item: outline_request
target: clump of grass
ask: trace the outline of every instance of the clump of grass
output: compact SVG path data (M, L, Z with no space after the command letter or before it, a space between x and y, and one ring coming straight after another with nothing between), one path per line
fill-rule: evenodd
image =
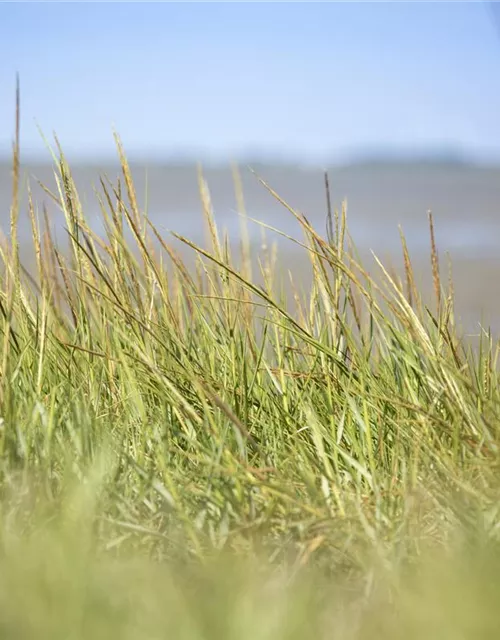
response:
M275 254L267 250L254 257L244 229L241 255L235 256L215 223L208 188L200 172L200 192L209 241L206 247L174 234L196 256L193 270L141 210L122 144L115 138L123 176L114 184L104 175L96 192L105 232L99 236L85 217L70 169L57 140L54 158L56 188L43 187L64 214L70 247L64 252L54 241L46 215L41 225L34 200L28 197L36 270L32 274L20 263L16 231L19 208L19 143L15 148L11 238L2 248L3 273L0 283L1 376L0 385L0 443L2 571L17 587L0 589L0 611L5 637L51 637L108 637L163 637L155 631L179 615L177 637L251 637L298 637L342 637L318 627L327 608L315 601L307 572L324 581L324 595L336 584L351 585L366 598L354 599L361 621L348 623L354 637L365 637L363 607L374 603L375 584L388 586L383 611L390 611L400 578L425 554L460 548L496 549L500 521L498 508L499 430L498 345L484 332L475 351L460 338L453 312L453 287L443 288L431 219L431 256L436 299L434 310L425 306L415 284L411 260L402 234L405 282L376 259L379 272L373 276L361 264L348 231L345 210L333 211L327 186L327 237L262 181L262 186L284 205L303 230L302 249L310 262L313 277L309 295L300 294L291 273L292 302L285 297ZM219 627L233 586L211 581L199 604L207 630L198 629L193 602L179 613L179 595L159 567L183 565L182 572L199 571L221 552L244 562L257 557L306 585L286 596L298 618L289 630L288 604L263 626L249 614L256 583L249 578L234 586L234 627ZM35 608L31 619L19 627L24 585L29 583ZM396 637L412 617L381 624L380 637ZM143 569L112 568L114 560L143 557ZM223 608L205 611L201 602L218 589ZM136 616L152 619L137 632L137 620L123 614L132 599ZM52 620L43 599L46 587L56 611ZM238 203L244 214L244 203L235 170ZM87 588L95 600L86 608ZM69 488L81 484L75 499ZM160 591L169 603L162 609Z

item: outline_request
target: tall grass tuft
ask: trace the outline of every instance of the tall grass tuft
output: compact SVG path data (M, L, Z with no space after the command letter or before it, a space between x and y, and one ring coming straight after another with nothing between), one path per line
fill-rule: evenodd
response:
M300 294L294 273L287 288L274 251L255 249L246 232L246 213L238 170L234 168L235 188L243 224L239 255L216 225L208 187L200 169L199 186L208 242L202 246L179 234L167 239L141 209L123 146L115 136L122 175L115 183L103 175L95 194L105 231L99 235L86 217L69 166L57 140L54 161L55 189L44 184L45 193L63 212L69 245L57 246L47 217L28 194L34 258L32 271L21 263L17 237L20 180L19 135L14 146L14 187L10 238L1 248L0 313L0 475L1 479L0 630L3 638L60 637L296 638L441 637L460 628L461 637L492 637L500 622L492 607L499 593L496 567L500 526L498 344L484 331L477 350L464 343L454 319L452 282L444 291L430 215L431 257L436 304L428 308L419 294L403 232L404 282L376 257L376 274L362 265L348 230L346 208L333 212L326 176L327 235L321 235L302 215L257 177L300 225L304 239L290 238L309 259L312 276L310 292ZM460 598L468 598L470 615L455 610ZM194 255L194 266L177 249L179 242ZM431 577L437 558L442 565L440 583Z

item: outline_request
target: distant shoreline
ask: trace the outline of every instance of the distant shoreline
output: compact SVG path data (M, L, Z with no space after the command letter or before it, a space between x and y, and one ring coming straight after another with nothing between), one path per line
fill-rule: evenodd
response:
M473 157L465 155L429 154L388 154L347 157L339 161L301 160L297 158L283 158L263 155L217 158L202 154L198 156L129 154L129 163L133 167L158 166L182 169L199 165L214 169L224 169L234 163L240 166L246 166L282 169L295 169L337 171L363 169L396 169L402 167L406 169L418 168L483 170L488 169L500 169L500 158ZM119 161L115 156L104 154L89 158L85 156L78 157L70 152L66 154L73 167L80 168L91 168L119 166ZM41 167L53 164L48 153L32 155L21 153L23 165ZM6 150L0 153L0 169L11 165L10 151Z

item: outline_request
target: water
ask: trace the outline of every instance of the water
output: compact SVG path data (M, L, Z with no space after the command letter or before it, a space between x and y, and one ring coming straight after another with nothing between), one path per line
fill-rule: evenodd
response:
M406 164L355 166L329 170L332 202L337 208L347 196L349 230L362 255L369 255L369 249L396 263L400 262L400 242L398 225L402 225L423 288L430 286L428 260L429 250L428 209L433 211L437 244L443 264L445 251L452 255L458 307L471 329L481 317L500 329L500 222L500 169L448 164ZM163 234L173 230L197 242L202 242L205 234L198 191L197 174L195 165L179 166L152 164L147 167L147 176L144 166L132 166L140 207L147 208L151 218ZM326 232L326 202L322 170L296 167L254 165L255 171L287 202L305 215L320 232ZM251 172L242 168L242 181L248 215L280 229L300 239L302 235L298 224L291 214L270 195ZM229 167L207 167L205 171L218 223L227 229L231 238L237 239L242 218L238 215L231 173ZM110 165L83 166L72 164L73 175L81 194L82 203L96 230L102 230L92 185L98 185L98 173L106 173L114 182L119 174L119 167ZM0 226L7 231L11 188L10 165L0 163ZM39 205L44 201L56 227L58 237L63 238L63 215L32 180L34 196ZM302 256L292 244L282 241L275 234L267 233L270 239L279 240L285 264L300 272ZM51 166L33 165L23 168L23 176L33 175L55 189ZM20 225L21 242L27 243L31 234L24 195ZM260 226L249 222L250 240L259 242L262 231ZM31 251L26 243L25 252Z

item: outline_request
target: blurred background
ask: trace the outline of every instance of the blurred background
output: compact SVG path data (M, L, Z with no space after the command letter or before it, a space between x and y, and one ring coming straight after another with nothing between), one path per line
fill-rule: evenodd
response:
M251 166L288 202L304 213L322 231L325 227L324 169L329 171L333 203L338 206L347 197L349 229L362 254L372 249L397 266L400 260L398 224L402 225L424 286L429 285L427 211L433 209L440 257L451 252L459 309L468 330L477 332L479 319L500 329L500 45L496 3L481 2L399 3L31 3L1 3L0 9L0 226L7 233L11 186L11 148L14 129L14 100L16 72L21 81L21 146L24 178L34 177L51 184L51 159L40 132L51 141L54 130L67 154L87 212L98 226L98 208L91 190L101 172L117 177L113 129L119 132L131 163L142 205L163 231L172 229L199 241L202 231L195 162L202 161L212 193L217 219L236 239L240 225L230 168L231 161L240 163L248 214L293 234L297 231L290 215L272 199L246 167ZM63 217L40 190L34 190L39 204L45 202L55 223ZM283 245L284 260L301 269L293 245ZM24 215L20 235L27 241L30 230ZM262 230L252 224L252 236L257 243Z

